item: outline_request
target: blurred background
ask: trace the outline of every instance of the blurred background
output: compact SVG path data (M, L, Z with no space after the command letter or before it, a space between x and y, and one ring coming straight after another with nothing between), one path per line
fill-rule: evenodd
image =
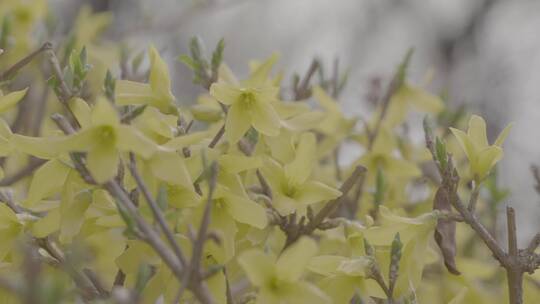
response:
M409 76L412 81L428 87L431 92L447 94L451 106L465 105L470 112L482 115L488 121L488 135L492 140L505 125L511 122L516 123L505 145L505 156L501 164L501 182L513 192L508 200L517 210L521 235L520 243L525 243L540 227L540 199L535 190L530 168L531 164L540 164L540 35L540 1L534 0L499 1L495 0L217 0L210 1L175 0L49 0L58 17L67 32L82 5L91 5L95 11L110 11L114 16L113 23L106 33L106 37L142 50L153 42L168 61L174 77L174 91L180 102L193 103L201 89L192 83L191 71L175 59L177 55L188 52L190 37L199 36L211 50L221 37L226 40L225 61L238 76L246 75L248 71L247 59L263 59L277 51L280 55L279 67L285 70L284 82L289 84L293 73L304 74L315 57L330 69L337 59L342 69L349 68L349 82L339 99L348 114L363 116L370 110L369 100L374 90L384 90L397 65L410 47L415 48ZM421 140L421 116L411 125L412 132ZM355 151L344 149L342 158L345 162L356 157Z

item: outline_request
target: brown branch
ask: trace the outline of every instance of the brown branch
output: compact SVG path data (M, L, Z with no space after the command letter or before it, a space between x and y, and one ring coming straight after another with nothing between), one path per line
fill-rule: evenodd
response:
M213 138L208 146L210 148L214 148L219 141L221 139L225 132L225 123L218 131Z
M69 101L73 96L72 92L65 81L60 65L59 61L53 49L52 44L49 43L44 45L45 47L45 52L47 56L52 69L53 74L59 83L59 90L54 90L61 104L64 108L70 120L70 123L75 126L78 130L81 126L75 115L69 106Z
M432 136L429 126L426 126L426 145L430 152L442 178L442 185L450 195L450 201L452 205L459 213L463 217L463 221L469 225L482 240L502 266L506 270L508 282L509 298L509 304L523 304L523 272L533 273L540 265L540 256L534 253L535 248L540 244L540 236L535 236L528 247L522 250L519 249L517 243L517 229L516 225L515 212L513 208L507 206L508 253L506 252L478 219L474 211L474 205L478 195L477 193L479 186L476 186L471 195L469 209L462 203L457 193L459 181L459 176L453 164L451 155L447 154L448 163L445 167L441 166L437 159Z
M45 42L41 47L23 58L17 62L5 71L4 72L0 74L0 82L3 82L11 78L16 73L21 69L27 65L37 56L43 52L51 47L51 46L50 42Z
M203 217L193 245L191 260L186 270L182 279L180 288L175 298L180 301L184 292L189 286L200 288L201 276L201 257L202 259L204 245L208 237L208 233L210 222L211 213L213 201L213 195L216 187L218 170L218 164L214 161L210 166L210 172L208 182L208 193L207 200L203 214ZM212 298L207 298L204 303L209 303L213 302Z
M47 161L39 159L34 158L30 158L30 160L28 164L17 172L10 176L5 177L5 178L0 181L0 186L9 186L30 175L43 164Z
M340 189L342 194L337 198L327 203L316 215L312 215L308 212L307 224L306 221L306 217L301 217L297 223L296 218L296 213L294 213L287 218L281 216L280 228L287 234L287 238L284 249L292 244L303 235L311 235L316 229L328 229L336 226L336 223L330 220L327 220L339 207L347 198L348 194L355 184L359 182L361 183L365 176L366 168L362 166L357 166L351 175L343 184Z
M186 260L178 244L175 239L174 234L168 226L165 217L157 203L153 198L148 188L144 182L137 169L135 157L133 153L130 153L129 156L130 157L129 168L132 176L136 182L138 189L140 190L151 209L153 215L164 234L167 240L183 266L186 264Z

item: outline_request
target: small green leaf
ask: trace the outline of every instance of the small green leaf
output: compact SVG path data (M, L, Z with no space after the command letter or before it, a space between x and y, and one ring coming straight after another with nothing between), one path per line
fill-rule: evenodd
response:
M379 205L383 203L384 194L386 190L386 183L385 179L384 174L380 168L377 170L376 183L376 187L374 195L374 202L377 209Z
M157 203L160 208L162 211L166 211L167 209L168 204L167 197L167 188L165 184L162 184L159 188L157 199Z
M364 240L364 247L366 255L371 257L375 257L375 250L374 248L365 237Z
M223 37L218 43L212 55L211 62L211 64L212 72L217 75L217 72L222 61L223 53L225 45Z
M436 147L435 145L437 160L438 160L440 164L442 169L445 170L447 166L448 161L447 156L447 152L446 147L443 141L438 137L436 139Z
M399 263L401 258L403 245L400 239L400 235L398 231L395 236L391 246L391 259L389 271L389 284L391 289L393 289L397 280L398 275L399 271Z
M152 276L152 267L147 264L141 264L139 267L136 279L136 281L134 289L136 292L140 294L143 290Z

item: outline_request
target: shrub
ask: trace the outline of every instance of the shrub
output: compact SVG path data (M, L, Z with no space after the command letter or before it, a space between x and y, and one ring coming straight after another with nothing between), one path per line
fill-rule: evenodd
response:
M322 63L315 60L304 77L294 77L292 86L285 85L281 75L272 72L277 56L251 64L249 77L239 80L222 60L225 44L221 40L208 59L198 39L192 39L190 53L178 59L193 70L194 82L206 89L194 105L180 104L172 93L168 67L153 46L148 47L149 71L140 67L144 54L116 56L117 45L97 39L111 16L82 10L67 40L35 48L34 25L42 23L46 6L9 1L0 3L0 15L4 20L0 39L3 94L0 98L3 178L0 211L0 282L2 302L47 303L99 302L112 303L452 303L495 303L507 291L511 303L539 301L538 276L540 233L524 249L518 249L514 209L507 207L508 250L495 239L496 210L508 192L497 184L495 165L503 156L502 145L511 128L507 126L491 146L487 141L485 120L475 114L469 117L467 133L460 129L467 115L464 110L448 108L444 100L407 80L407 68L412 52L407 55L378 99L372 117L362 120L345 114L337 101L347 79L336 64L333 75L326 78ZM424 121L425 143L416 144L406 130L410 111L428 114ZM344 144L362 147L354 162L345 165L339 160ZM118 65L121 73L107 71ZM460 199L469 196L467 205Z

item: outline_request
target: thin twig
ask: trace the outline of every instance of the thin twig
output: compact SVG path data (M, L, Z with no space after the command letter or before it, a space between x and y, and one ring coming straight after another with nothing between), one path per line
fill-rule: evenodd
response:
M148 188L142 179L137 169L135 157L133 153L128 154L130 158L129 169L131 174L136 182L138 189L140 190L151 209L153 215L164 234L167 240L183 266L187 265L186 264L186 260L175 238L173 233L166 223L166 219L157 203L153 198Z
M225 123L218 131L213 138L208 146L210 148L214 148L224 134L225 132Z
M59 61L53 49L52 44L49 43L44 45L45 47L45 53L47 54L49 62L51 66L53 74L59 83L59 90L54 90L60 102L68 115L71 122L76 128L80 128L81 126L77 119L75 115L69 106L69 101L73 96L72 92L68 86L63 76Z
M0 82L3 82L11 78L16 73L21 69L27 65L37 56L46 50L51 47L51 46L50 42L45 42L41 47L23 58L17 62L5 71L4 72L0 74Z

